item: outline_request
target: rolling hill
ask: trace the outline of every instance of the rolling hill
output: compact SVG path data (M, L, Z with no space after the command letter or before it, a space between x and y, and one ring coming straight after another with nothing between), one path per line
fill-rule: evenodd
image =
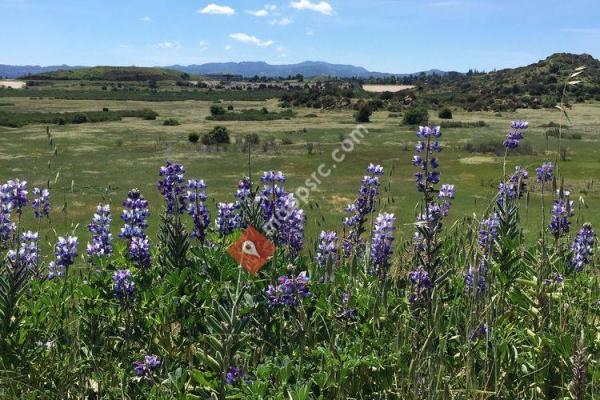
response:
M93 81L97 80L108 81L146 81L153 80L157 81L168 80L176 80L182 77L182 72L166 68L142 67L124 67L98 66L96 67L61 70L43 73L30 76L27 79L34 80L89 80Z

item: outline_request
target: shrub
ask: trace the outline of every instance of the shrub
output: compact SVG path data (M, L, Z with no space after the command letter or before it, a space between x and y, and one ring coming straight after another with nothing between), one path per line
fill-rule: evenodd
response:
M281 140L282 145L289 145L293 144L293 142L291 138L285 137Z
M407 125L416 125L423 124L423 125L427 124L429 120L429 116L427 111L424 107L416 106L412 106L406 110L405 114L403 118L403 123Z
M169 118L163 121L163 123L164 126L176 126L180 125L179 121L177 119L171 118Z
M232 105L228 105L227 109L228 111L232 111L234 110L234 106Z
M188 140L189 142L194 144L198 142L200 138L198 134L196 133L190 133L188 136Z
M247 134L244 139L246 144L255 145L259 145L260 141L260 139L259 135L255 133L250 133L252 134Z
M210 112L212 116L223 115L227 112L226 111L222 106L215 105L212 105L210 108Z
M370 116L372 115L372 111L368 105L362 105L355 114L354 116L357 123L366 123L370 122Z
M452 119L453 117L452 111L448 108L443 108L445 109L440 110L438 114L438 117L441 119Z
M203 135L202 139L202 143L206 145L226 144L230 143L230 139L227 127L216 126L207 134Z
M71 119L71 123L74 124L79 124L86 123L88 120L87 116L84 114L75 114Z

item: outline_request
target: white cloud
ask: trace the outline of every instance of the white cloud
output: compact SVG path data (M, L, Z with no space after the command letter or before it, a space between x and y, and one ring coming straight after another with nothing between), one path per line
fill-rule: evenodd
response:
M293 23L293 20L283 17L285 18L271 20L269 23L272 25L278 25L285 26L290 24Z
M300 10L309 10L318 12L327 15L333 15L333 8L329 2L323 1L313 3L308 0L298 0L296 1L292 1L290 5L293 8Z
M235 10L232 8L228 6L217 5L217 4L212 3L207 5L207 6L200 10L198 10L198 13L207 14L222 15L226 15L230 16L235 14Z
M271 40L266 41L262 41L255 36L246 34L244 33L233 33L235 34L230 34L229 37L237 41L244 43L251 44L263 47L267 47L275 43Z
M127 44L119 44L119 48L128 48L131 47Z
M307 31L306 29L306 35L309 36L314 36L314 31L312 29L308 29Z
M152 21L151 17L147 16L145 16L140 18L140 21L148 23Z
M277 7L276 5L268 4L267 3L264 7L264 9L268 10L269 11L275 11Z
M269 12L265 9L259 9L261 10L254 11L250 10L246 10L245 12L251 15L258 17L265 17L269 15Z
M202 40L199 43L199 45L200 51L204 51L208 50L208 43L206 41Z
M232 46L228 45L226 45L225 48L225 50L231 50Z
M178 49L182 47L178 42L174 41L163 41L165 42L161 42L156 45L160 48L165 49Z

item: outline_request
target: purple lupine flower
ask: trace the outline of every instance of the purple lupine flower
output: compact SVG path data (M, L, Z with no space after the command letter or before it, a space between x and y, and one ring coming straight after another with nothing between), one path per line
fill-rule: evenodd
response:
M349 303L350 299L350 295L347 291L343 293L342 300L342 305L340 311L336 314L336 318L343 320L349 321L350 320L354 320L358 315L358 311L354 308L350 308Z
M150 252L150 244L149 240L146 236L142 237L136 237L131 238L128 249L130 258L138 267L142 268L146 268L150 267L152 262L152 258Z
M511 124L511 128L507 134L505 139L502 144L508 149L513 149L517 148L520 142L524 137L524 132L528 127L528 123L525 121L513 121Z
M282 246L286 246L289 250L292 256L297 255L302 249L304 245L304 224L305 220L304 211L298 207L297 201L292 193L288 193L278 198L275 204L275 212L271 220L267 224L271 229L275 227L275 244Z
M217 208L218 209L217 216L215 223L217 230L221 236L226 236L232 232L236 229L240 227L240 216L238 212L240 206L236 203L218 203Z
M334 231L321 231L319 238L319 243L317 248L316 259L317 265L322 268L326 268L335 264L337 257L337 233Z
M78 238L76 237L69 236L65 237L59 237L55 247L55 251L56 261L49 263L49 279L56 277L62 277L69 266L73 264L77 256Z
M5 203L0 197L0 247L7 247L12 240L13 236L16 231L16 224L11 220L12 210L12 205L9 203Z
M482 220L478 236L478 241L479 245L482 249L487 250L494 242L498 235L498 229L500 226L500 222L498 214L494 213L487 219Z
M0 186L0 196L4 204L10 204L11 208L15 210L19 214L21 214L23 207L27 204L28 200L27 182L16 179L14 180L9 180L4 184Z
M119 236L124 239L129 240L133 237L145 237L145 231L148 226L147 219L149 215L148 205L147 201L138 189L133 189L128 192L128 197L123 203L124 209L122 213L121 218L125 223Z
M252 193L250 178L246 177L244 177L239 181L237 190L235 196L239 201L243 202L247 201L250 197Z
M135 284L133 281L131 272L128 270L116 270L113 275L113 291L115 298L123 300L127 303L133 299L135 288Z
M50 204L50 193L48 189L43 189L35 187L31 193L35 196L32 202L32 207L34 210L34 214L36 218L41 218L49 216Z
M421 126L415 135L422 140L418 142L415 149L418 154L413 157L413 165L421 169L414 174L417 188L421 192L425 192L428 183L435 184L439 183L439 172L435 171L439 166L439 162L432 154L442 151L439 141L432 141L432 138L437 138L441 137L440 126L431 127L427 126ZM421 153L426 153L426 156L421 156Z
M388 213L382 213L377 216L374 226L370 255L375 271L384 277L387 273L389 265L390 257L393 251L392 246L394 239L393 233L395 229L394 225L395 221L394 214Z
M299 208L298 203L293 194L286 191L283 185L286 179L282 172L277 172L269 171L263 174L261 181L264 185L260 197L264 223L263 229L273 240L278 246L286 246L293 256L297 254L302 250L304 243L304 226L305 218L303 210Z
M556 239L558 239L569 233L570 229L570 218L574 215L572 202L565 196L564 198L555 200L552 210L551 223L547 226Z
M349 255L354 249L360 256L364 244L361 236L365 230L364 225L369 214L374 211L375 206L379 192L380 184L379 177L383 175L383 168L378 165L369 164L367 171L368 175L364 176L362 180L357 199L353 203L348 205L345 210L348 215L344 220L344 224L348 231L342 242L344 253Z
M38 242L39 236L37 232L25 231L21 236L20 246L18 252L15 250L8 250L7 256L11 263L11 266L19 268L23 267L30 272L35 272L37 268L39 256L39 249Z
M133 368L136 376L140 377L144 377L148 375L153 371L160 367L161 363L157 356L153 355L146 355L143 361L135 361L133 364Z
M455 197L456 192L455 190L455 186L450 184L442 184L442 185L438 194L438 198L441 202L440 207L441 212L443 216L447 216L449 213L451 207L452 201Z
M486 338L488 334L488 328L487 324L481 324L480 326L473 330L469 337L469 340L474 341L475 341L481 338Z
M225 383L229 385L233 385L237 383L239 381L243 380L245 377L244 371L240 368L234 366L230 366L225 379Z
M96 256L100 257L110 255L112 252L112 235L110 231L110 226L112 219L109 204L99 204L93 217L91 222L88 226L88 230L92 235L92 240L87 246L87 252L90 257Z
M202 244L205 240L210 223L209 213L205 203L207 199L206 190L207 186L203 180L189 180L187 194L188 208L187 210L189 215L193 218L194 228L192 231L192 237L197 238Z
M168 215L176 214L180 214L184 212L186 208L185 203L185 198L184 194L185 190L184 176L185 170L181 164L174 163L167 161L166 165L161 167L158 174L163 178L158 182L157 186L166 203L166 211Z
M519 199L523 197L527 190L527 186L528 172L523 168L519 166L515 166L515 173L511 175L508 181L499 185L499 190L498 194L497 201L500 206L504 205L504 200L506 199L510 201Z
M480 261L476 270L473 266L469 265L464 277L464 288L465 292L468 292L474 288L475 280L477 280L477 293L483 293L486 288L486 274L488 270L488 261L484 256Z
M554 284L561 285L564 279L561 273L554 273L548 278L546 278L544 282L546 286L550 286L550 285Z
M553 164L550 162L546 162L536 169L536 176L537 182L543 183L552 181L553 177Z
M582 226L582 227L575 238L571 246L572 255L569 264L574 270L578 272L582 271L585 266L591 263L593 256L596 235L591 224L587 223Z
M414 303L424 298L429 290L433 288L433 283L430 278L429 274L423 267L419 267L415 270L411 271L408 275L409 280L412 286L412 291L409 297L409 302Z
M266 293L269 306L274 307L282 307L286 306L292 308L298 307L303 299L312 296L308 286L309 279L305 272L301 272L297 277L293 277L281 276L279 277L277 286L269 285Z

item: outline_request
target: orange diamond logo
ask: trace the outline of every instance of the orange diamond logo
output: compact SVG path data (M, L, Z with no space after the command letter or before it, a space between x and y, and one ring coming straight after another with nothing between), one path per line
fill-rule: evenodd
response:
M228 248L228 253L244 268L254 275L271 259L275 251L275 245L254 228L250 225L238 240Z

